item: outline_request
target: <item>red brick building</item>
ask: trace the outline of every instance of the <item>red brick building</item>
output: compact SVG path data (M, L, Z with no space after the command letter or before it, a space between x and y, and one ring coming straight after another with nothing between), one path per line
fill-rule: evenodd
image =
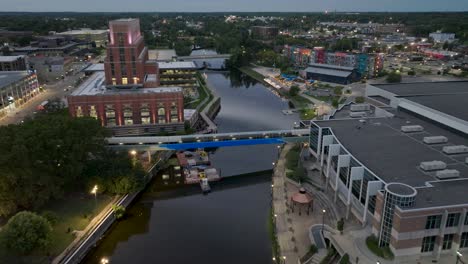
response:
M112 129L114 135L140 135L179 131L184 129L184 108L182 87L159 87L159 72L157 62L148 60L148 51L144 44L144 40L140 32L139 19L118 19L110 22L110 40L107 49L107 56L104 66L104 72L97 72L92 75L68 97L70 115L74 117L90 116L99 119L103 125Z

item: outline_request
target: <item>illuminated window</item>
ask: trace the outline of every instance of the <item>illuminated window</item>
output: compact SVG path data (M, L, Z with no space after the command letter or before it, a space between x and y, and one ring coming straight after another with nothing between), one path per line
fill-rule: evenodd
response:
M89 116L97 119L97 112L95 106L90 106L89 112Z
M139 78L137 77L133 77L133 82L134 84L138 84Z
M170 109L171 117L171 122L174 123L175 123L179 122L178 114L178 110L177 106L175 102L174 101L171 105L171 111Z
M151 120L150 115L150 110L147 105L142 105L142 107L140 111L141 120L141 124L150 124Z
M122 77L122 83L123 85L127 85L128 83L128 78L124 77L123 79Z
M81 106L77 106L76 109L76 117L83 117L83 113L82 108Z
M105 111L106 121L108 126L115 126L116 124L115 113L115 109L114 111L113 105L106 105L106 113Z
M112 78L112 84L115 85L117 84L116 79L117 78Z
M123 112L124 120L125 125L133 125L133 111L130 105L125 105L124 108Z
M160 106L158 109L158 123L166 123L166 112L163 106Z

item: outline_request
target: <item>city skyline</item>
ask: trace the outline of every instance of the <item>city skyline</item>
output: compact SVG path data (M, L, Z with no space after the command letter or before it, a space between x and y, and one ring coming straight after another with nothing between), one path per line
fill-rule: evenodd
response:
M97 2L89 0L85 0L77 2L67 2L56 0L45 0L38 2L33 2L26 0L1 0L3 12L59 12L64 11L87 12L320 12L324 11L355 12L398 12L455 11L468 11L468 1L449 0L444 2L433 0L417 0L409 2L402 0L396 0L392 1L388 0L377 1L367 0L353 0L349 1L341 0L333 0L325 2L312 3L306 0L292 0L288 1L270 0L258 0L253 2L246 0L233 1L225 0L205 0L193 1L188 3L183 0L174 0L170 2L148 3L143 0L137 0L130 2L122 0L118 0L112 1L112 6L107 2Z

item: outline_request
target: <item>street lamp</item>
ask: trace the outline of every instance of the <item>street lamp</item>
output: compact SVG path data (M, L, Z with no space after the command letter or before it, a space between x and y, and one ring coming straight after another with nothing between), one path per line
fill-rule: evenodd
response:
M286 262L286 256L282 256L283 260L283 263L285 264Z
M276 258L274 257L272 258L273 262L277 263L276 262Z
M102 263L100 264L108 264L109 262L109 260L107 258L103 257L100 262Z
M133 156L136 156L137 153L136 150L132 150L131 152L130 150L130 154Z
M91 194L94 194L95 198L95 202L97 203L97 195L98 187L96 184L91 191Z
M321 228L322 237L324 237L324 219L326 211L324 208L322 211L323 215L322 213L322 230Z
M461 257L463 256L462 253L461 254L458 250L456 253L457 255L456 260L456 264L458 264L460 260Z

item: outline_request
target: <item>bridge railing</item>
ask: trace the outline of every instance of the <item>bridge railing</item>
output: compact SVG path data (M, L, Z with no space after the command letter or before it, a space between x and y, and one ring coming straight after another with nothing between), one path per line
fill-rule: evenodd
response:
M297 129L293 130L260 131L226 133L210 134L199 134L180 136L150 137L116 137L108 138L107 141L109 145L145 145L168 144L191 143L198 142L219 141L223 141L247 139L272 138L303 137L309 134L309 129Z

